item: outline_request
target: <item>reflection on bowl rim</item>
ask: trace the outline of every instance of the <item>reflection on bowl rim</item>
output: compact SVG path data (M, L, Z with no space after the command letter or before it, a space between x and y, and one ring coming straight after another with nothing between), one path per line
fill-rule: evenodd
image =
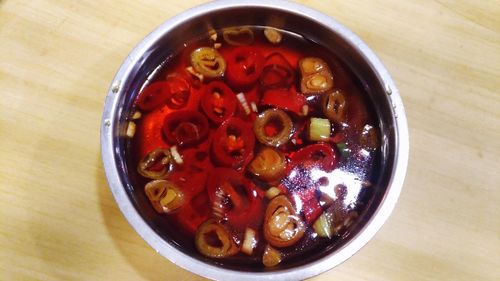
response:
M138 44L124 61L116 75L107 95L101 125L101 151L106 174L110 188L121 211L128 221L144 240L148 242L156 251L177 265L197 274L211 279L246 280L290 280L305 279L329 270L349 258L369 241L381 227L392 211L399 196L403 183L407 167L409 146L407 122L402 102L397 89L388 72L372 51L353 33L330 17L317 11L292 2L277 0L271 1L267 0L239 1L228 0L212 2L195 7L169 19L156 29ZM387 190L377 209L360 232L334 252L313 262L289 269L265 272L248 272L227 269L206 263L191 257L180 251L161 238L144 220L135 208L128 195L120 178L119 170L116 166L116 154L120 152L115 150L114 132L117 132L118 118L121 114L121 109L118 105L119 97L125 94L120 84L133 70L134 66L141 63L144 55L150 48L153 42L174 27L196 16L202 15L208 12L223 9L229 7L244 7L248 6L281 10L294 13L322 24L338 34L351 45L354 50L361 55L376 73L384 88L393 107L394 127L396 134L396 150L391 178L388 184Z

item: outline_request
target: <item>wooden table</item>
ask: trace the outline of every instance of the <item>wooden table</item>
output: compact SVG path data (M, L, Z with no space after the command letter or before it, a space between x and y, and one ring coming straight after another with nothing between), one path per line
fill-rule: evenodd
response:
M108 188L100 158L99 131L103 102L114 73L133 46L158 25L170 17L204 1L200 0L165 1L31 1L0 0L0 280L203 280L157 255L131 228L119 211ZM411 138L410 162L404 189L394 213L375 238L356 255L338 267L311 280L500 280L500 6L496 0L472 1L398 1L323 1L299 1L334 17L358 34L379 56L394 77L406 106Z

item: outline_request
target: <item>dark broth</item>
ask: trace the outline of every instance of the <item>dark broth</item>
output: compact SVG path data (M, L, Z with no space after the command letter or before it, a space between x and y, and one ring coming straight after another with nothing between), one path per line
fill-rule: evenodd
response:
M280 265L270 269L280 269L303 263L309 257L320 256L322 252L333 247L347 236L357 217L361 215L373 194L377 182L380 163L379 131L377 118L360 82L344 63L327 49L292 33L281 31L283 38L279 44L270 44L264 36L262 27L252 27L254 41L250 46L265 57L274 52L282 54L294 69L294 81L290 88L300 92L300 72L297 65L300 59L306 57L319 57L327 63L334 77L334 89L343 90L347 106L346 119L340 123L331 122L332 128L330 138L325 143L334 149L337 161L333 171L326 172L316 168L303 171L298 169L298 179L291 180L288 175L271 184L255 176L247 170L248 161L235 167L223 167L214 160L213 141L215 132L221 125L210 122L207 136L194 145L176 146L185 163L171 165L167 179L175 183L187 199L183 206L169 214L152 215L154 227L162 236L172 240L182 251L210 262L233 268L258 271L263 270L262 258L266 244L263 233L264 213L270 200L263 195L270 186L280 186L294 204L294 194L308 187L301 185L301 171L318 183L314 196L324 212L327 208L342 215L345 226L339 226L332 238L319 237L308 223L304 236L297 243L283 248L273 247L281 252L282 260ZM144 186L151 180L136 173L138 164L148 153L157 148L169 148L174 144L166 138L163 129L165 116L180 111L191 110L202 112L200 102L202 94L208 82L215 80L227 83L227 77L200 81L185 71L191 65L190 54L199 47L212 47L214 42L206 36L187 43L154 70L141 89L147 89L148 85L165 80L167 76L180 73L190 86L190 92L187 104L181 108L171 100L148 112L141 109L142 117L136 121L137 129L130 143L128 165L136 195L144 197ZM250 207L248 190L244 188L245 182L251 184L258 194L260 205L256 212L236 226L222 216L223 224L232 234L237 244L241 245L244 238L244 229L248 226L256 231L258 242L252 255L241 253L220 259L206 258L197 251L194 243L196 230L202 222L214 217L213 198L207 187L213 177L224 177L230 169L242 174L242 180L232 185L243 201L242 205ZM311 117L325 118L321 108L321 98L315 95L307 97L308 111L306 117L296 113L287 112L294 123L294 139L278 147L284 155L289 166L295 152L303 148L319 142L307 139L308 122ZM242 90L231 87L235 94L243 92L249 105L255 101L259 113L273 106L262 106L258 104L263 91L258 81ZM257 113L248 114L237 100L235 115L252 127ZM223 44L218 50L225 59L237 48L226 43L218 30L218 43ZM255 139L253 155L266 146ZM368 127L373 134L372 143L365 143ZM234 202L228 200L223 207L224 210L232 210ZM298 215L305 221L304 210ZM275 128L270 130L282 130L279 124ZM217 246L220 241L212 241ZM328 195L326 200L322 194Z

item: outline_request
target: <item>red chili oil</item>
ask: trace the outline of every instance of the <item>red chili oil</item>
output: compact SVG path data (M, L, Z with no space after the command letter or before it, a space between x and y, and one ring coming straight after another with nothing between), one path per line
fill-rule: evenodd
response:
M190 255L231 268L260 271L266 270L262 264L262 256L267 243L262 232L266 207L270 200L265 197L266 190L273 186L280 188L300 212L301 219L308 222L305 236L294 245L278 249L282 256L282 263L273 269L281 269L301 263L309 256L316 256L326 248L330 249L350 234L350 230L356 221L356 217L361 215L377 187L380 165L379 128L376 116L361 82L340 59L326 48L311 42L293 33L281 31L283 38L279 44L270 44L264 36L262 27L252 27L254 41L249 47L267 56L277 53L282 55L294 69L290 90L300 94L300 73L297 62L303 57L318 57L326 61L334 76L334 88L344 91L347 105L346 119L342 124L332 123L330 141L322 142L334 149L337 163L333 171L325 171L316 167L308 170L304 168L296 169L292 178L288 175L279 182L269 183L259 179L246 170L247 161L230 166L220 164L213 155L214 134L221 125L211 122L207 136L195 145L177 146L184 164L174 164L167 179L176 183L188 199L180 209L170 214L154 214L155 229L162 234L175 232L173 242ZM157 148L170 148L173 144L166 139L163 130L165 115L181 111L190 110L202 112L200 101L207 84L215 79L229 85L226 77L201 81L185 71L191 65L190 54L199 47L213 47L214 42L207 37L194 39L154 70L141 89L155 82L183 79L188 84L172 84L183 89L150 112L142 112L142 117L136 121L137 130L130 143L129 170L136 191L143 192L144 186L149 180L136 173L138 162L148 153ZM210 181L227 173L228 169L243 174L243 181L234 184L234 191L241 198L240 207L233 206L235 202L226 196L221 205L222 212L234 210L233 224L230 217L223 219L223 223L231 232L238 244L242 243L246 226L256 230L258 243L251 256L241 253L221 259L206 258L199 254L194 246L195 233L200 224L211 218L221 218L214 211L212 200L216 195L209 191ZM308 122L311 117L325 118L321 108L322 99L316 96L308 96L306 112L299 112L295 104L285 110L294 123L291 140L278 148L285 155L288 165L300 149L319 142L307 138ZM262 87L258 80L251 85L240 88L230 87L234 94L244 92L248 105L255 103L258 107L258 112L246 113L244 107L238 102L235 115L252 128L257 114L273 106L258 104L262 94ZM333 207L338 214L345 214L345 227L340 228L332 238L319 237L311 226L326 207ZM225 58L236 48L223 40L220 29L217 43L221 43L220 54ZM230 146L235 149L231 153L239 155L243 154L239 132L235 132ZM375 139L371 139L372 147L367 147L362 131L367 125L373 127ZM275 136L283 126L270 124L264 130L268 136ZM255 140L253 156L265 145ZM312 178L319 187L312 191L306 189ZM254 188L253 192L244 187L250 183ZM220 241L213 241L209 243L217 246Z

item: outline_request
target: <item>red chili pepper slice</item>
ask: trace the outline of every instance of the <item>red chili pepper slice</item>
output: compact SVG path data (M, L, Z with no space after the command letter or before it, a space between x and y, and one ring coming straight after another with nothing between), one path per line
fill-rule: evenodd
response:
M205 141L198 145L198 146L186 148L180 151L181 156L185 163L177 168L182 168L181 169L191 173L198 173L204 171L209 170L212 166L209 155L209 142Z
M183 191L185 196L194 197L205 189L205 185L208 177L208 171L200 171L196 172L188 171L176 171L170 173L168 179L175 183Z
M311 171L299 166L297 166L289 172L289 173L282 183L281 188L287 191L284 193L290 193L291 197L298 209L304 216L307 223L311 225L320 214L321 216L322 209L317 197L318 187L318 183L311 178Z
M194 234L200 225L204 222L210 218L211 211L210 208L210 203L207 192L201 192L193 197L183 205L177 213L173 214L176 218L176 221L180 222L181 226L190 233Z
M170 113L165 117L162 129L163 129L163 133L168 142L182 146L186 146L196 144L204 140L208 133L208 121L204 115L197 111L187 110Z
M187 198L186 202L178 214L178 220L187 231L193 233L197 230L198 226L209 218L211 213L210 206L210 202L206 190L206 186L209 173L212 169L208 153L208 142L204 142L197 146L184 149L180 152L184 161L183 165L176 168L169 176L169 180L177 184Z
M302 107L306 104L306 100L304 95L300 94L293 90L277 89L272 89L264 92L260 104L263 105L290 111L295 113L299 115L302 113Z
M259 51L251 47L239 47L234 49L231 53L229 53L226 59L227 63L227 67L226 74L229 84L237 89L249 87L257 81L262 72L264 65L264 58Z
M138 97L135 103L142 111L148 112L161 107L165 105L170 93L170 88L168 83L164 81L155 82L147 86L140 92Z
M260 77L260 83L263 87L268 89L281 88L289 88L292 84L295 78L294 70L290 64L284 56L280 53L274 52L267 56L262 73Z
M181 188L184 193L189 194L196 194L205 189L205 185L208 173L213 167L209 158L209 142L205 141L198 145L193 147L189 147L178 150L184 163L181 165L177 165L170 173L169 179L175 183Z
M168 144L162 136L162 128L164 119L166 114L160 110L158 110L142 115L144 116L137 121L137 130L136 135L140 136L135 139L136 143L136 147L139 158L137 159L141 159L144 157L150 152L158 148L167 148L170 146Z
M228 222L234 227L242 229L248 226L252 226L256 227L260 225L259 214L263 211L262 198L255 185L249 180L245 178L243 174L232 169L224 168L218 168L213 170L208 179L207 186L207 191L216 216L227 218Z
M221 123L233 115L235 112L237 104L237 100L235 95L231 89L224 83L219 81L211 81L205 88L201 101L201 107L209 119L216 124L220 124Z
M333 170L336 166L338 161L335 151L329 144L323 143L317 143L305 147L299 150L291 155L291 165L292 169L300 165L310 170L315 168L321 170L325 172L329 172Z
M244 165L252 158L255 141L255 137L252 128L247 123L240 119L235 117L232 117L225 121L215 132L212 141L212 155L214 159L219 165L226 166L230 166L234 168L238 168Z
M167 94L166 104L172 109L179 109L183 108L187 105L190 95L191 91L191 87L186 78L179 75L175 74L167 76L166 81L168 83L169 91Z
M301 212L304 215L306 223L311 224L322 214L322 208L318 199L318 184L311 179L310 174L303 175L300 170L296 168L293 173L291 172L278 187L283 194L290 194L289 196L297 207L297 211Z
M204 190L206 185L206 181L209 173L213 168L209 155L209 142L207 141L195 147L183 148L179 152L184 162L183 164L176 167L169 178L171 180L179 186L185 194L191 194L195 195Z
M323 210L317 198L314 197L310 199L310 200L302 202L302 207L301 211L305 218L305 221L310 225L312 225L315 221L322 213Z
M223 183L227 181L232 182L239 183L243 177L242 173L230 168L214 168L209 175L207 183L207 191L211 202L214 202L216 199L216 189Z
M332 138L331 136L330 141L337 144L338 143L340 143L344 141L345 137L345 135L341 133L336 133Z
M300 212L304 215L306 222L310 224L314 222L321 213L322 209L317 197L318 187L322 184L320 179L316 179L315 172L320 171L325 172L329 172L333 170L337 163L337 159L335 151L330 145L323 143L317 143L305 147L290 155L291 160L287 176L282 183L286 188L296 202L296 206L300 206Z

